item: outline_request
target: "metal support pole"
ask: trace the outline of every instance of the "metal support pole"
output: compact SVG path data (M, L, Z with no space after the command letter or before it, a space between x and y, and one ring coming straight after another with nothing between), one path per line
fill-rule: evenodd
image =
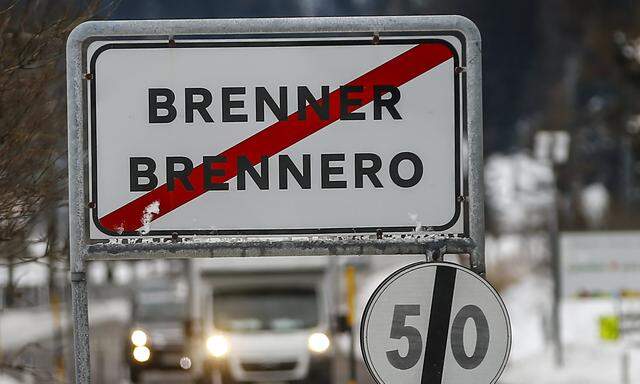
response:
M483 141L482 81L481 54L482 49L479 31L474 28L467 40L468 56L467 69L462 75L466 81L468 97L468 124L467 128L468 156L468 188L471 193L468 197L469 221L469 233L475 244L475 248L470 254L471 269L475 272L484 277L486 273L485 258L485 223L484 208Z
M88 212L86 203L85 166L86 157L85 152L84 110L83 104L85 86L83 72L83 41L85 37L80 37L71 32L67 42L67 102L68 142L69 194L69 240L71 293L72 303L74 372L75 384L90 384L91 379L87 285L85 269L86 251L86 229L85 222Z
M87 286L86 276L84 270L80 271L76 270L71 272L72 315L73 316L74 328L73 336L75 369L75 384L90 384L90 359L89 328L88 309Z
M631 383L630 376L630 361L629 350L625 348L622 354L621 366L622 384L629 384Z
M187 280L188 294L187 302L188 304L188 316L183 323L186 340L186 350L188 351L188 355L193 357L196 353L197 341L201 339L199 310L197 300L199 296L197 285L198 280L197 277L198 272L193 259L183 259L184 277L185 275Z
M564 363L563 349L561 337L561 320L560 315L561 285L559 234L558 212L557 209L558 194L554 184L553 199L548 216L549 244L551 256L551 264L553 283L552 323L552 337L553 341L555 362L557 366L561 367Z
M347 289L347 301L348 309L347 322L349 326L350 345L349 356L349 377L348 384L357 384L357 367L355 353L356 345L355 332L354 328L356 321L356 277L356 271L354 266L347 266L345 274Z

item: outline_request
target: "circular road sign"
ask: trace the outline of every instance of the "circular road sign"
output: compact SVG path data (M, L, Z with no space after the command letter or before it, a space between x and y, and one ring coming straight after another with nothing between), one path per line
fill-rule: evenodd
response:
M509 318L504 304L496 291L482 278L464 267L449 263L420 263L407 266L393 273L376 289L366 306L361 327L361 345L366 365L378 384L414 383L425 384L439 384L462 383L489 384L496 383L507 362L511 344L511 332Z

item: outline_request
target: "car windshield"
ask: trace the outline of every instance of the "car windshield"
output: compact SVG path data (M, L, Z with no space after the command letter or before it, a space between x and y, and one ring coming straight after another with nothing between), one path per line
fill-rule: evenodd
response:
M165 291L149 292L138 292L136 303L137 302L135 313L137 319L148 321L164 321L181 320L185 318L187 311L186 300L182 300L172 292Z
M314 289L289 289L264 289L224 291L218 291L214 293L213 318L215 327L220 330L242 332L269 331L288 331L312 328L318 324L318 308L316 292Z

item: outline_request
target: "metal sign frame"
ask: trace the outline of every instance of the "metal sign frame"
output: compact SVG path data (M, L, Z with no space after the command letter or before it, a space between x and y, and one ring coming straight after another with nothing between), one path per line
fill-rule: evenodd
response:
M89 333L87 291L85 264L88 260L163 258L284 256L382 254L424 254L434 261L446 253L462 253L470 255L471 270L483 276L485 272L484 249L484 210L481 69L481 38L477 27L469 20L460 16L398 16L394 17L352 17L257 19L164 20L132 21L94 21L81 24L72 31L67 42L67 90L69 182L70 258L74 336L75 382L81 384L90 383ZM460 72L463 86L463 101L466 105L462 147L463 190L460 198L467 217L465 237L435 234L397 235L343 234L339 235L275 238L182 239L176 236L98 243L89 241L88 225L91 206L88 196L87 115L87 92L91 74L86 72L86 48L94 40L117 40L128 38L166 40L170 43L180 39L204 38L208 36L241 35L318 33L323 34L357 33L371 35L373 45L381 40L387 32L401 33L412 32L454 32L464 37L462 43L466 52L466 62L455 70Z

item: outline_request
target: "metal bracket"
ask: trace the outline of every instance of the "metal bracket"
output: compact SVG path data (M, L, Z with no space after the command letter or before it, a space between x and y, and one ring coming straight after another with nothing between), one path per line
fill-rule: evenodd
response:
M84 272L70 272L70 281L73 283L86 281L86 273Z
M199 242L186 238L177 243L170 240L162 242L152 242L121 244L106 243L92 244L87 247L88 253L85 259L92 260L111 260L116 254L119 260L132 259L165 258L253 257L274 256L285 256L290 257L352 255L427 254L437 253L438 257L447 253L472 253L476 248L476 243L472 238L449 237L422 237L418 238L404 237L406 238L360 239L355 238L337 240L333 239L301 240L250 240L227 242Z
M457 252L452 252L447 245L446 240L439 240L441 241L434 242L431 247L428 248L426 255L426 262L438 262L443 260L443 256L447 253L459 253Z

